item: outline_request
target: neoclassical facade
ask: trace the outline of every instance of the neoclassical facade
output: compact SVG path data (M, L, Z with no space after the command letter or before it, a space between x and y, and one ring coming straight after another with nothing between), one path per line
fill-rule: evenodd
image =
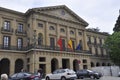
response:
M0 7L0 59L0 74L5 73L9 75L21 71L21 69L25 69L30 72L35 72L40 68L42 68L45 74L53 71L58 68L69 68L75 70L75 71L79 69L91 69L92 67L101 66L110 66L111 64L106 49L103 48L104 41L107 36L109 36L110 35L104 33L92 31L85 28L88 26L88 23L64 5L59 5L61 6L53 6L47 7L33 8L24 13L4 8ZM61 38L62 40L62 50L60 50L60 46L56 42ZM68 43L70 39L72 42L73 50L72 50L68 48ZM80 49L76 50L76 48L79 43L80 45Z

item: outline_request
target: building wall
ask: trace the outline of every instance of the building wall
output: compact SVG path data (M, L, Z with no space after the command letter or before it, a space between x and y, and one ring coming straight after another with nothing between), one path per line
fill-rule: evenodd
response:
M88 39L87 36L90 36L92 44L94 41L94 37L96 37L97 41L98 44L99 44L99 38L103 39L102 40L102 44L104 43L104 39L108 36L104 36L104 34L90 32L86 30L86 26L82 20L81 18L76 18L74 14L69 9L65 7L65 10L64 8L60 9L59 8L54 10L54 8L52 9L47 9L40 12L36 10L32 12L32 11L24 13L22 13L2 8L0 8L0 29L1 27L0 40L1 47L0 52L0 64L4 64L2 63L6 61L6 65L11 65L6 68L9 69L5 72L9 75L19 71L23 68L26 69L31 72L36 72L39 68L43 68L45 74L52 72L54 69L61 68L61 67L74 69L74 70L86 68L90 69L91 67L91 63L92 61L95 65L97 62L101 63L105 61L109 61L109 59L105 57L106 58L102 58L99 56L95 56L95 49L94 45L90 44L87 44ZM81 40L81 50L77 51L76 50L70 51L61 51L57 49L60 46L56 43L60 38L60 37L65 40L65 45L66 49L68 46L68 42L70 39L75 42L74 43L75 49ZM11 49L7 49L3 48L3 37L5 36L9 36L12 38L11 39L10 43L12 47L9 48ZM1 28L4 27L4 22L6 21L10 21L10 26L11 31L5 31L5 30ZM23 40L23 44L22 49L19 50L17 47L18 43L18 38L22 38ZM50 47L50 39L51 37L55 39L55 50ZM21 33L17 32L18 27L18 23L23 24L23 30ZM38 44L38 37L41 36L42 34L42 44L40 47ZM0 69L0 74L6 71L2 70L2 68L4 68L5 64L4 66L0 66L1 70ZM98 54L101 54L99 46L102 46L97 44L98 51ZM88 53L89 49L89 45L90 45L92 49L92 53ZM63 11L66 13L63 15L61 15L61 11ZM104 55L107 55L106 50L104 50ZM16 61L19 63L20 61L20 65L17 64ZM54 64L55 66L52 65Z

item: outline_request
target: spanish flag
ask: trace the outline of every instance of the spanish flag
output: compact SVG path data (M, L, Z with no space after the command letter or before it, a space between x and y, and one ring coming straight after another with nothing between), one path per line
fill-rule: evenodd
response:
M68 44L68 48L72 49L73 50L72 40L69 40Z

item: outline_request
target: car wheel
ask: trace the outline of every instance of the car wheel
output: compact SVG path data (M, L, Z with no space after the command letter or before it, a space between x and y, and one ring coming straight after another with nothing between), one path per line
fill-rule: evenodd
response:
M61 77L61 80L66 80L66 78L65 77Z
M89 77L92 79L94 79L94 76L92 75Z
M84 79L84 77L83 76L79 76L79 79Z
M95 78L98 79L100 79L100 77Z
M48 77L46 77L46 80L50 80L50 78Z

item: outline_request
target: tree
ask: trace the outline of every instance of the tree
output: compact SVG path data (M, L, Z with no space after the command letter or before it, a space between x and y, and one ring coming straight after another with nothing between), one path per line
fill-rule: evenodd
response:
M120 15L119 15L114 28L113 27L113 31L117 32L120 31Z
M114 32L112 35L108 36L106 40L105 41L105 46L109 53L110 58L111 60L114 64L119 66L120 68L120 31L118 32Z

